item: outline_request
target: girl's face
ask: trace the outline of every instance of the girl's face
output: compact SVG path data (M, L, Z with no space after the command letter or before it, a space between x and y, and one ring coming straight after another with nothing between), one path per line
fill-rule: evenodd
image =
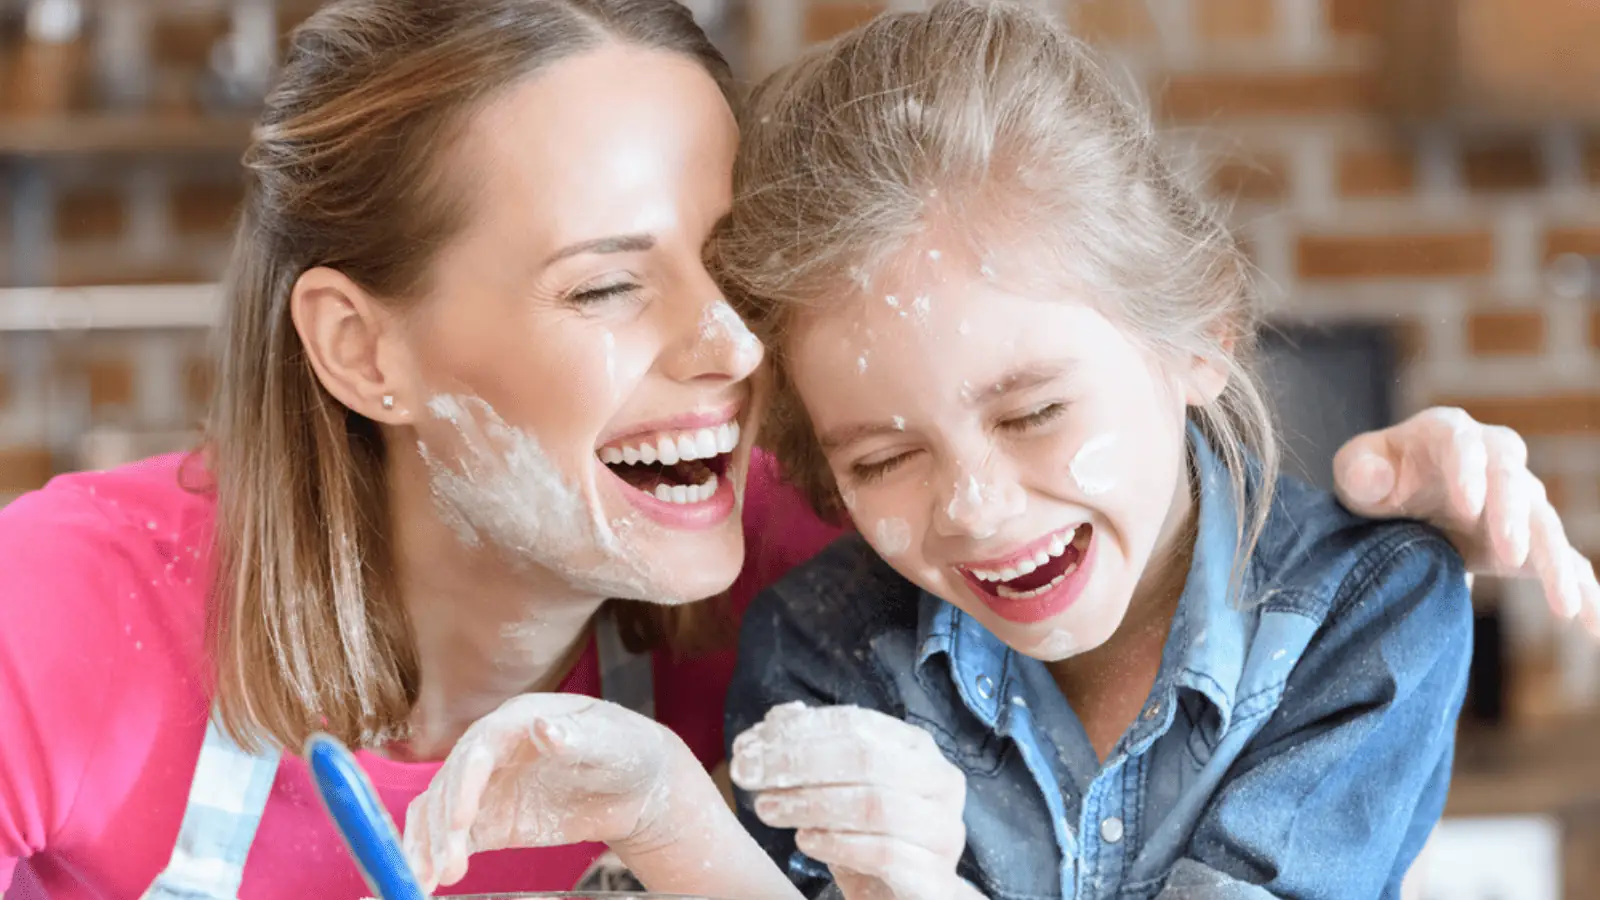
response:
M737 508L751 436L750 377L762 361L762 347L727 306L703 263L703 246L730 203L731 171L737 140L734 118L713 80L691 59L631 47L609 46L560 62L495 100L470 123L452 177L473 187L467 230L440 253L429 298L406 316L402 346L413 389L406 401L437 507L468 544L484 544L598 595L670 601L703 598L728 587L743 564L743 540Z
M1223 378L1208 366L1184 370L1165 365L1070 291L1047 296L1009 285L1003 265L996 271L924 248L849 300L804 317L790 340L790 373L858 529L902 576L969 613L1007 644L1038 659L1057 660L1097 647L1109 638L1122 620L1154 554L1166 548L1189 511L1184 442L1186 405L1220 393Z

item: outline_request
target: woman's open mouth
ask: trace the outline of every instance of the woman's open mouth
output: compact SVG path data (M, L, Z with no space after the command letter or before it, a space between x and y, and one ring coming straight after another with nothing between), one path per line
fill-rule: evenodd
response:
M598 452L601 463L620 481L629 500L644 513L670 527L682 528L707 527L723 520L734 508L733 481L727 477L741 436L738 422L727 421L715 426L664 432L619 440L602 446Z
M1076 599L1087 580L1094 529L1087 522L1040 540L1023 552L1003 561L957 567L981 600L1003 618L1017 622L1034 622L1059 614Z

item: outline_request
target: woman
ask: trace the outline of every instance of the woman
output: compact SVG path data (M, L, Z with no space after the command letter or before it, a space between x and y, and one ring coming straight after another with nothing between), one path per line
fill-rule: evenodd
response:
M831 538L751 451L752 376L762 357L702 266L701 247L728 206L735 137L724 65L682 8L669 0L353 0L328 6L298 31L246 158L247 196L227 288L220 380L205 454L62 478L0 512L0 851L0 886L21 860L44 897L165 896L203 876L210 897L354 898L366 893L292 752L318 728L366 748L359 759L396 819L472 722L518 694L602 695L656 717L707 768L721 762L721 710L732 655L695 653L720 638L754 590ZM1393 494L1369 511L1432 516L1466 540L1552 518L1547 504L1509 505L1500 486L1535 483L1499 432L1438 430L1421 419L1371 446L1395 473ZM600 854L597 844L480 856L456 891L481 892L569 888ZM1490 501L1455 510L1450 485L1486 482ZM1569 552L1558 529L1533 532L1536 559ZM1382 480L1358 466L1340 476L1350 488ZM546 837L582 840L606 829L574 827ZM555 808L589 808L581 784Z

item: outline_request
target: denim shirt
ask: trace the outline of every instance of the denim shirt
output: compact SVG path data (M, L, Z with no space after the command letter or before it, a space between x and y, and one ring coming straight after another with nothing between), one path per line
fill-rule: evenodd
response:
M901 578L856 534L841 539L759 596L745 617L725 730L729 742L782 703L847 704L882 711L924 728L967 778L967 845L957 873L996 900L1147 898L1372 900L1392 897L1443 810L1470 656L1471 616L1462 562L1447 540L1421 523L1359 520L1328 495L1290 478L1281 479L1264 534L1244 571L1242 603L1230 598L1238 516L1228 471L1193 428L1189 446L1200 499L1193 559L1154 685L1141 713L1102 763L1044 664L1011 650L970 617ZM832 882L826 868L795 850L793 831L768 828L753 815L751 796L738 792L740 818L807 896L820 895Z

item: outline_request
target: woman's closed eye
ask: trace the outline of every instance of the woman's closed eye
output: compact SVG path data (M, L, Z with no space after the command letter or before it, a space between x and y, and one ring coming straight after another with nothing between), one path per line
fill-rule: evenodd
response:
M575 291L568 296L568 302L579 307L587 307L611 301L632 298L642 290L641 286L632 280L621 280L588 286Z

